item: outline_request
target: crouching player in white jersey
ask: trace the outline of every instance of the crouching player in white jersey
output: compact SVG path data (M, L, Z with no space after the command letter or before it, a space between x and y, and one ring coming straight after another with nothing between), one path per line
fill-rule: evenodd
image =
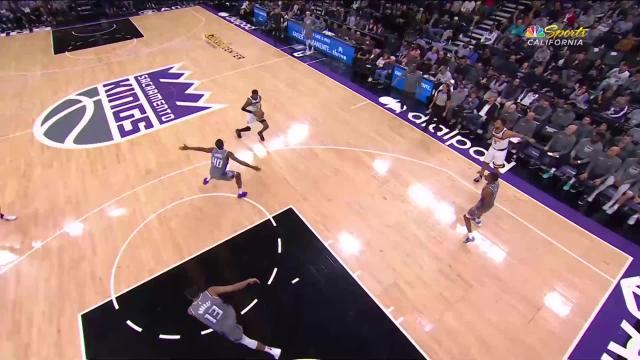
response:
M250 348L269 353L277 360L281 353L281 349L267 346L244 335L242 326L237 323L236 313L232 306L224 302L220 297L222 294L239 291L251 284L259 284L259 280L252 278L232 285L222 286L211 286L207 290L200 292L194 288L185 291L185 295L194 301L188 309L188 314L194 317L217 333L224 336L231 341L242 344Z
M237 138L241 138L243 132L251 131L251 125L257 122L261 124L262 128L258 131L258 135L261 141L265 140L263 133L270 127L267 121L264 117L264 112L262 111L261 102L262 99L257 90L253 89L251 94L246 100L241 109L242 111L247 113L246 120L247 126L235 130Z
M492 140L491 145L487 152L485 157L484 157L482 166L474 180L476 183L481 181L484 176L484 174L490 167L490 165L493 161L494 168L499 172L503 167L504 169L506 156L508 152L509 142L511 138L524 138L531 143L535 143L535 140L507 129L506 128L502 119L497 119L494 124L494 128L492 134Z

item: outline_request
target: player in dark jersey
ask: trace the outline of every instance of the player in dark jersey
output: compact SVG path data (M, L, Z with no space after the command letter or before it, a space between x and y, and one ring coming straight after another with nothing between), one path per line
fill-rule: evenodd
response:
M222 294L239 291L251 284L259 284L259 280L252 278L232 285L222 286L212 286L201 292L194 288L188 289L185 293L193 302L191 306L187 309L188 314L194 317L206 325L217 333L236 343L240 343L252 349L267 352L272 355L277 360L281 353L281 349L267 346L244 335L242 327L237 323L237 319L235 311L232 306L224 302L220 297Z
M261 107L261 101L262 99L257 90L254 89L241 108L241 112L242 111L247 113L246 120L247 126L235 130L237 138L241 138L243 132L251 131L251 126L257 122L261 124L262 128L258 131L258 135L261 141L265 140L263 133L270 127L267 121L264 117L264 113Z
M481 192L481 198L467 213L463 215L464 220L467 231L467 235L464 243L468 243L475 240L472 231L471 221L475 222L477 225L481 225L481 216L489 211L493 206L499 189L499 185L498 181L499 177L497 173L493 172L488 172L484 177L487 182Z
M252 165L236 157L233 152L224 149L224 142L220 139L215 140L215 148L211 147L207 148L201 147L191 147L184 144L179 149L184 151L189 150L205 152L211 154L211 159L210 176L203 179L203 184L207 185L212 179L228 181L235 179L238 189L238 198L243 198L247 196L247 192L243 191L241 173L236 171L226 170L230 159L238 163L239 164L257 171L261 171L260 167Z

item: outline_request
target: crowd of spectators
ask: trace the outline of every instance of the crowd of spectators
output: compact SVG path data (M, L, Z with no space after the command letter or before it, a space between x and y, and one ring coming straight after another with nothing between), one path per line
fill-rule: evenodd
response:
M609 194L602 209L610 214L627 205L640 203L640 56L638 49L640 36L640 9L635 1L606 2L590 1L408 1L404 2L353 0L345 1L258 1L272 14L279 13L269 26L285 27L287 19L300 19L308 12L315 16L319 31L326 30L353 43L358 48L353 68L354 78L379 88L392 88L392 71L396 65L405 67L403 99L409 102L414 99L418 81L425 78L434 82L434 94L430 97L426 111L429 121L458 130L479 142L489 141L495 121L500 120L510 129L532 139L513 146L511 152L543 179L556 179L563 192L583 194L580 203L591 202L601 193ZM586 28L586 37L570 45L529 44L524 34L532 24L543 28L553 25L562 30ZM468 34L480 24L484 24L481 38L472 40ZM514 14L506 19L490 16L508 7ZM243 8L246 16L252 16L253 1L244 1ZM629 225L638 219L638 213L630 213Z

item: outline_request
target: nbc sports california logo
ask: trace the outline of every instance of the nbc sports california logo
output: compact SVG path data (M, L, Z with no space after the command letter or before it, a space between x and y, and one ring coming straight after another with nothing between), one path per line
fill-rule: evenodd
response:
M68 96L50 107L36 120L33 130L35 137L44 144L54 147L68 149L77 149L98 147L122 142L224 107L224 104L211 104L204 102L210 93L193 90L200 82L186 79L190 72L179 69L182 64L175 64L158 69L125 77L95 85Z

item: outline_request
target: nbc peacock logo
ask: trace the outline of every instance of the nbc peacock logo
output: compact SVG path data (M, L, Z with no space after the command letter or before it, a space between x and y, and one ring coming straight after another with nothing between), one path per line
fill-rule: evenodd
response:
M545 32L543 28L537 25L533 25L528 27L524 35L525 35L526 38L544 38L545 36Z
M101 83L69 95L46 110L36 121L33 128L34 136L41 142L49 146L66 149L82 149L99 147L122 142L144 135L212 111L224 108L225 104L212 104L205 102L210 92L196 91L199 81L186 79L191 72L180 69L181 63Z

